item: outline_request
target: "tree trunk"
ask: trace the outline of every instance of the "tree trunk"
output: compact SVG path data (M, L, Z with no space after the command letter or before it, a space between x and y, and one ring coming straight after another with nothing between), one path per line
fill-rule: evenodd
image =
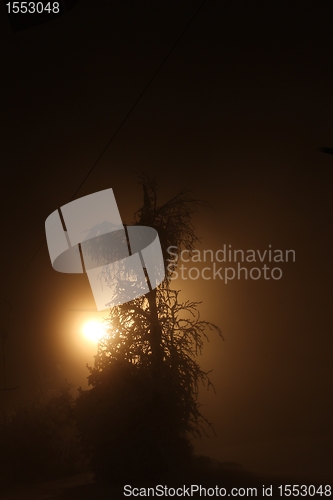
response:
M148 300L149 304L150 316L151 326L151 330L148 337L150 342L152 352L153 362L154 366L159 366L163 361L162 333L161 326L159 322L156 301L156 289L149 292L146 296Z

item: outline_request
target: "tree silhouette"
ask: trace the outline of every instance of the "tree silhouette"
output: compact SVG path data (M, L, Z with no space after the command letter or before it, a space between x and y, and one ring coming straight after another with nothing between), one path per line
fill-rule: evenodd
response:
M199 435L208 421L201 415L198 399L199 382L210 385L209 373L202 371L196 358L202 352L204 339L208 339L207 333L214 330L222 337L219 327L200 318L197 302L179 300L179 291L170 289L172 265L168 265L168 248L172 246L175 254L186 248L190 253L198 240L191 219L197 207L204 204L183 191L163 205L158 206L156 181L142 175L140 179L144 195L143 205L134 215L134 224L153 227L159 234L165 265L166 280L157 288L132 301L112 308L107 319L107 332L99 344L94 366L89 368L88 380L93 389L81 392L77 402L78 425L81 431L82 441L88 452L97 475L115 482L134 480L153 480L171 472L190 461L193 452L189 435Z

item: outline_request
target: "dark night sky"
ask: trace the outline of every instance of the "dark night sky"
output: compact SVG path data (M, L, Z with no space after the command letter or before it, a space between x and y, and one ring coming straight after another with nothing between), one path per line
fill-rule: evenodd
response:
M235 280L227 284L220 280L176 281L185 299L202 300L201 316L220 325L226 342L212 337L202 358L202 366L210 370L218 394L201 394L207 417L214 422L218 437L203 438L197 450L221 460L238 461L250 468L267 472L328 475L332 469L332 321L330 308L332 271L332 179L333 157L319 152L320 146L333 146L333 71L332 10L313 2L252 2L207 0L76 197L113 187L122 218L130 223L133 212L141 206L141 192L134 173L143 170L157 177L163 202L184 187L211 204L214 211L202 210L193 220L203 243L197 248L219 250L224 244L241 249L295 249L296 263L282 263L283 277L280 281ZM85 363L92 360L94 348L81 344L80 324L94 314L70 309L94 309L94 302L86 276L58 274L51 267L45 241L44 221L49 214L72 198L81 182L199 6L197 1L81 1L72 11L54 21L12 34L3 4L1 8L1 103L0 124L2 243L1 296L11 299L14 309L8 342L8 384L20 386L14 394L1 394L2 403L29 396L40 378L51 378L60 364L62 375L77 385L85 385ZM40 245L44 244L23 275L24 269Z

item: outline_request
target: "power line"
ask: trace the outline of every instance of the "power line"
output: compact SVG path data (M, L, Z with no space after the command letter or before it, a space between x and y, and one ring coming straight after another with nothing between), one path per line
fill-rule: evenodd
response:
M183 31L173 45L165 57L162 62L146 85L139 96L134 103L110 139L85 177L75 192L73 196L70 201L74 201L73 200L96 166L121 129L147 90L158 74L173 51L201 9L206 2L206 0L204 0L200 5L196 12L195 12Z
M203 0L188 22L184 29L174 43L146 85L117 128L90 169L74 193L70 201L73 201L80 190L113 141L120 131L137 105L140 101L172 53L200 11L207 0ZM40 250L45 243L45 238L35 252L12 287L9 294L6 296L10 296L11 291L15 288L17 284L30 266L33 261Z

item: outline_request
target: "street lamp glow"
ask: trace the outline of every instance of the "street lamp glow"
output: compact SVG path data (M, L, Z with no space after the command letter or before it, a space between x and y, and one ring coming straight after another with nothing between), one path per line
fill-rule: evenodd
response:
M84 324L84 325L82 329L83 333L87 339L91 341L92 342L97 343L105 336L107 329L104 325L96 321L89 321Z

